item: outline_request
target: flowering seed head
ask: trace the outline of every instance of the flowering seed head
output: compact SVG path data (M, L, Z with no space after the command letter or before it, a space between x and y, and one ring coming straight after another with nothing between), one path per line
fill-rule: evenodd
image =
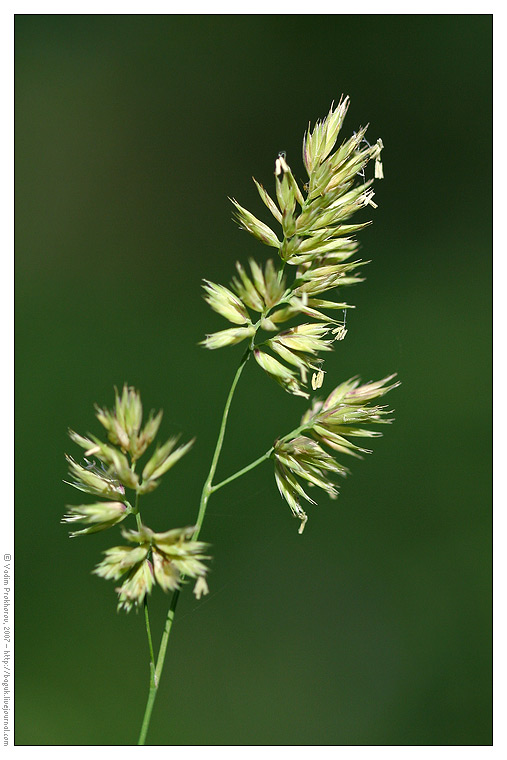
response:
M105 579L117 580L126 575L123 585L116 589L119 595L118 609L122 609L128 612L134 608L138 608L156 583L166 592L180 588L184 576L195 578L204 578L208 570L203 561L209 558L205 551L208 545L192 539L195 528L190 527L158 533L143 525L136 531L123 531L123 537L130 543L137 546L117 546L106 551L104 558L92 572Z
M299 370L301 381L297 379L293 370L287 367L269 354L259 348L254 350L254 355L259 365L288 392L308 399L309 395L303 388L307 380L307 370L311 369L318 373L322 359L316 357L318 352L332 350L332 340L324 340L323 336L329 331L328 323L320 323L312 324L306 323L279 333L276 337L266 340L264 345L274 351L282 359Z
M72 523L80 522L88 525L88 527L78 531L74 531L70 533L70 537L74 537L100 531L109 528L125 519L132 509L121 502L99 502L87 505L70 506L66 508L70 511L61 520L62 523Z
M372 453L367 449L363 448L350 441L349 437L375 437L381 434L364 428L362 424L391 422L385 417L390 412L383 407L369 404L398 386L399 382L391 383L395 376L391 375L382 380L361 385L356 377L334 388L324 402L316 400L303 416L299 430L304 430L310 435L298 435L278 441L274 444L275 479L281 495L288 503L295 515L306 522L306 516L301 507L302 499L314 504L299 481L301 480L325 490L331 498L336 498L337 491L332 479L333 475L345 476L349 471L322 447L328 447L334 451L361 458L361 453ZM312 384L315 390L321 384L322 376L319 371L312 377Z
M233 277L232 286L240 299L250 308L258 312L264 312L271 309L280 302L286 291L286 283L285 278L279 276L271 259L266 262L264 270L252 259L249 260L251 274L250 278L239 262L236 265L240 279Z
M193 444L192 440L176 448L178 436L169 439L165 444L157 446L155 451L145 464L141 478L135 471L135 463L153 441L161 422L163 412L151 412L146 423L142 429L142 409L140 395L133 389L125 386L121 395L117 391L114 410L98 410L98 417L109 431L121 430L125 437L122 444L115 434L108 436L118 442L116 446L111 443L105 443L93 435L82 436L70 429L69 434L71 440L85 450L85 455L95 459L85 458L82 465L67 455L71 479L68 483L79 490L105 500L93 504L68 507L68 512L62 519L63 523L84 523L86 528L70 533L71 537L97 532L113 526L122 521L135 510L126 499L126 487L135 490L138 495L152 492L159 484L160 478L186 454ZM117 557L108 556L100 568L109 567L110 561L117 562Z
M123 610L128 613L133 609L138 609L144 601L145 597L151 593L154 583L154 575L152 563L148 560L145 560L133 568L122 585L116 590L119 595L118 600L118 611Z
M368 403L398 386L399 382L388 384L395 376L391 375L378 382L360 385L358 379L352 379L334 389L324 402L314 402L313 408L304 415L302 422L307 424L313 435L319 442L337 451L360 457L360 453L371 453L371 451L360 447L348 440L349 437L378 437L381 433L362 428L364 424L372 424L388 423L393 421L385 415L391 413L386 408Z
M240 205L235 199L230 199L236 210L235 216L240 226L266 245L279 248L281 244L273 230Z
M304 391L294 372L266 352L259 349L254 349L254 356L257 362L265 372L288 392L294 395L309 398L309 394Z
M328 473L345 475L347 470L336 463L332 456L326 452L313 440L305 436L298 436L291 439L277 442L274 448L275 470L275 478L282 497L286 500L294 514L303 521L300 531L304 528L307 518L301 506L301 498L312 504L316 503L306 492L297 478L304 480L311 486L316 486L326 491L331 498L336 498L337 490Z
M237 273L228 289L205 280L206 299L213 309L240 327L209 334L201 344L210 349L233 345L256 335L259 328L276 334L278 325L302 314L332 328L331 339L303 340L300 335L283 333L276 335L265 344L290 365L299 371L301 383L295 376L293 371L259 349L254 353L258 364L288 392L309 397L302 387L309 368L315 370L312 383L316 390L322 378L308 356L330 350L333 342L344 338L347 332L344 324L320 310L354 308L349 304L319 298L324 292L362 282L357 270L367 262L352 259L359 247L354 234L368 225L369 221L357 223L349 222L350 217L366 206L376 207L372 185L374 178L367 179L366 166L375 160L375 179L384 176L380 159L383 143L380 139L372 146L365 138L367 127L361 128L340 144L337 139L350 103L348 97L342 97L336 107L332 105L325 119L308 128L303 141L303 158L309 177L308 182L301 191L283 152L275 159L275 199L258 181L254 181L262 201L281 228L281 236L233 199L237 219L241 226L264 243L277 249L281 260L276 268L271 260L263 267L251 260L249 273L238 262ZM261 315L256 322L250 318L249 309Z
M358 178L365 178L365 168L371 160L375 160L375 179L382 179L383 173L380 155L383 145L380 139L372 146L365 139L366 127L360 129L334 150L349 104L348 98L341 99L336 109L332 106L327 116L322 122L318 121L313 129L309 127L303 141L303 159L310 179L305 187L307 196L301 191L288 164L284 153L279 154L275 162L275 182L278 207L262 185L254 180L261 198L277 222L282 225L283 240L279 241L275 233L235 201L236 212L241 225L263 242L278 248L281 259L293 264L318 260L330 253L345 259L357 250L357 243L353 238L341 244L339 238L347 234L344 228L349 227L351 232L363 228L368 222L357 225L342 225L344 221L366 205L377 206L372 202L373 191L369 190L372 180L358 182Z
M278 343L293 351L298 351L306 353L315 354L320 351L328 351L332 350L332 341L323 340L323 336L330 330L327 324L318 323L316 324L302 324L288 330L280 333L277 337L270 340L270 344Z
M204 289L206 293L205 299L214 310L223 316L232 323L241 325L250 323L249 315L245 306L241 300L225 287L205 280Z
M128 452L134 461L140 457L155 438L162 419L162 411L155 416L153 410L150 414L147 422L143 430L141 430L143 411L139 392L124 384L121 396L115 388L115 407L111 410L96 406L96 416L108 433L109 441L114 445L120 447L123 453ZM93 439L96 445L100 443L97 439Z
M292 366L296 366L302 375L302 380L303 384L306 382L306 377L303 376L305 374L305 370L309 369L318 370L318 366L322 359L314 359L302 352L290 349L286 347L282 343L275 339L265 342L271 348L285 361Z
M148 554L148 546L142 546L132 547L128 546L117 546L104 551L105 557L94 569L93 573L107 580L117 580L145 560Z
M204 346L204 347L213 350L227 346L236 344L254 335L255 331L254 326L247 327L231 328L209 334L208 334L204 340L199 343Z
M261 184L259 183L253 178L255 184L261 198L267 207L279 223L282 224L282 215L275 203Z
M297 202L302 206L304 202L303 196L291 171L285 159L285 155L281 153L276 160L275 165L276 191L278 203L282 213L282 227L285 238L289 238L294 234L296 221L295 212Z
M155 438L161 423L163 414L162 409L155 415L154 411L152 410L146 423L137 438L135 448L136 457L140 457L152 443Z
M108 476L106 471L102 472L92 464L92 467L84 467L76 462L68 454L66 458L69 465L69 474L74 480L65 482L79 490L92 495L114 500L123 497L125 493L125 488L117 479Z
M157 584L161 587L163 591L167 592L176 590L180 585L180 573L175 563L167 558L155 549L152 551L153 561L154 573Z

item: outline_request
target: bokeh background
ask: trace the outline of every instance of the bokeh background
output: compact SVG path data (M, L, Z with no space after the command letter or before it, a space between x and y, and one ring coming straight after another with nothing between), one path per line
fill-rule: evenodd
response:
M79 455L67 438L67 427L99 433L92 404L111 405L114 387L126 381L141 389L146 409L164 407L163 435L197 436L196 446L144 503L145 520L156 530L192 523L217 432L219 416L242 346L207 353L196 344L206 333L227 326L201 299L201 278L228 283L236 260L271 255L231 221L230 195L268 221L250 177L272 186L274 158L283 149L297 177L304 181L300 142L308 121L322 117L343 92L352 98L344 135L369 122L369 140L384 139L385 180L376 184L375 224L361 234L367 281L346 292L356 309L348 314L349 334L327 361L326 389L357 373L367 381L397 371L403 385L389 396L397 419L364 462L355 462L336 503L320 497L303 536L277 491L270 463L219 492L211 501L202 537L214 544L210 596L198 603L189 592L182 596L149 737L151 744L400 745L488 745L491 741L491 22L488 15L18 15L16 21L16 743L26 745L126 745L135 743L147 692L147 650L142 616L116 614L113 585L89 574L104 549L118 541L117 531L70 541L60 516L78 494L65 485L64 451ZM248 365L234 402L218 476L225 477L262 453L300 418L306 401L285 394L254 365ZM157 641L169 600L155 591L150 607Z

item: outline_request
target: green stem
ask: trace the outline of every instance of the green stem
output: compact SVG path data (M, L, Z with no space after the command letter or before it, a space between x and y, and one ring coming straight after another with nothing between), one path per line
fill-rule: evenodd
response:
M253 337L251 344L245 353L235 374L225 405L218 437L210 469L206 480L202 490L199 511L194 532L192 539L197 540L202 526L209 498L213 490L212 483L216 470L223 443L229 410L236 387L242 372L249 358L254 342Z
M173 594L170 607L166 621L159 651L156 668L154 669L153 676L150 683L150 688L144 716L138 742L138 746L144 746L154 704L160 680L165 658L167 646L175 614L175 611L180 591L176 590Z
M147 598L145 595L144 602L144 613L147 636L150 658L150 690L155 685L155 658L151 632ZM138 530L142 529L142 520L139 508L139 493L136 492L134 511Z
M270 458L274 451L274 446L273 446L261 456L246 466L219 483L211 486L211 493L215 492L224 486L237 479L263 462ZM312 425L308 423L308 422L291 431L280 439L279 438L279 443L297 436Z
M213 493L246 473L259 465L270 457L274 451L274 447L271 447L267 452L257 459L251 463L227 478L219 483L211 487L211 493Z
M150 655L150 685L153 685L156 680L155 669L155 659L153 645L152 640L150 623L148 609L148 604L147 597L145 597L144 602L145 621Z
M216 471L224 439L228 415L234 393L240 377L253 349L255 334L243 357L237 370L228 394L222 417L221 424L215 449L209 472L202 490L198 514L192 540L197 540L203 523L209 498L214 489L211 484ZM138 742L138 746L144 745L159 684L164 664L169 638L171 632L180 591L176 590L173 594L162 637L153 678L152 678L144 716Z
M171 630L180 593L180 589L177 589L173 594L168 614L166 621L159 651L155 673L156 687L158 687L164 663L168 641Z
M144 746L149 725L152 711L157 691L157 686L153 681L150 685L150 688L142 725L138 741L138 746Z

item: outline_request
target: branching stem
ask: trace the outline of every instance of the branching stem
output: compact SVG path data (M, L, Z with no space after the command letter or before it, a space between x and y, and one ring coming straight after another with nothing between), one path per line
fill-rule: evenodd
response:
M271 457L274 451L274 446L273 446L261 456L246 466L219 483L211 487L211 493L213 493L231 482L232 482L256 467ZM300 434L304 430L311 425L307 423L291 431L279 440L282 441L293 438Z
M210 495L217 489L212 486L212 481L215 474L223 444L229 411L238 381L253 349L255 334L250 345L243 356L234 378L226 400L216 445L209 472L202 490L198 514L192 539L197 541L204 519ZM176 590L173 594L164 629L154 672L150 681L150 688L141 730L138 742L138 746L144 745L165 659L169 637L171 632L180 591ZM148 635L151 640L148 617L146 618ZM147 616L147 609L145 605L145 611Z
M266 460L270 457L274 450L274 447L271 447L267 452L260 457L243 468L219 483L211 487L211 493L213 493L221 488L245 474L249 471L253 469Z
M227 398L223 413L218 437L210 469L202 491L198 515L194 532L192 539L197 540L199 534L202 526L209 498L213 490L212 481L215 474L223 443L228 416L233 396L238 382L244 368L250 356L254 343L254 336L250 345L243 356L235 375Z

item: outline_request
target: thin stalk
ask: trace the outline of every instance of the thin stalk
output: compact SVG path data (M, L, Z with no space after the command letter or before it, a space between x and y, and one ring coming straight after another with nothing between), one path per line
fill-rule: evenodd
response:
M137 746L144 746L153 708L164 663L167 646L174 618L176 606L179 596L179 590L175 590L173 594L170 607L166 621L157 660L157 664L150 684L150 688L142 725Z
M146 707L142 725L138 741L138 746L144 746L149 725L154 702L157 693L156 674L150 683L150 688Z
M153 645L152 640L150 623L148 609L148 604L147 597L145 597L144 602L145 622L147 634L148 643L150 655L150 685L156 685L155 664L155 659Z
M274 446L273 446L261 456L235 473L217 484L211 486L211 494L233 481L245 474L256 467L263 462L270 458L274 451ZM303 431L309 427L311 427L311 423L308 422L291 431L280 439L281 442L297 436Z
M157 660L157 664L155 672L156 687L158 687L164 663L168 641L174 619L176 608L180 593L180 589L176 589L173 595L166 622Z
M145 595L144 602L144 613L150 659L150 688L152 687L155 680L155 658L151 632L151 630L148 607L148 600ZM134 511L138 530L142 529L142 520L139 508L139 493L136 492Z
M197 540L199 534L202 526L209 498L212 492L212 481L215 474L223 443L229 410L236 387L242 372L250 356L254 343L254 336L250 345L242 359L234 377L225 405L218 437L212 461L208 475L202 490L199 511L194 532L192 539Z
M274 447L271 447L267 452L260 457L243 468L219 483L211 487L211 493L213 493L221 488L226 485L250 471L269 458L274 451Z

